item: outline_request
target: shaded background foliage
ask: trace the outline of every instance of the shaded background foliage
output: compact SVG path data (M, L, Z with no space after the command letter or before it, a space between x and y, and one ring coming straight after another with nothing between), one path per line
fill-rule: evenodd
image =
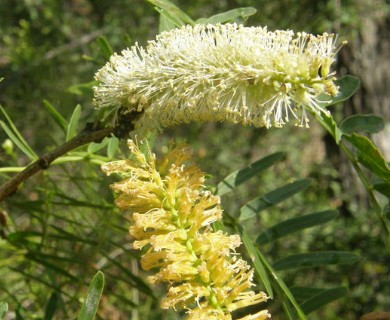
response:
M158 301L143 280L143 273L136 264L137 253L132 251L123 216L113 206L113 198L107 187L109 180L103 176L97 165L112 158L102 151L100 159L92 153L82 155L82 161L56 166L25 183L21 191L9 199L1 210L1 259L0 300L9 302L11 309L26 319L43 317L50 313L50 302L55 305L57 318L72 318L79 308L79 300L86 291L86 286L96 269L101 269L106 273L107 283L98 317L102 319L154 319L175 319L175 314L159 312ZM310 177L312 182L310 188L277 206L265 210L257 222L259 230L291 217L331 208L341 213L331 224L265 245L261 250L268 256L275 259L287 254L311 250L348 250L360 253L362 260L352 268L314 269L282 273L288 285L319 286L324 283L336 286L344 283L350 287L350 295L317 312L311 319L355 319L365 312L390 309L389 258L379 240L380 231L367 204L367 200L349 167L332 143L314 122L308 131L293 127L269 130L240 127L223 124L189 125L167 130L159 140L156 151L165 152L158 147L175 136L191 143L203 170L212 174L209 184L213 184L231 172L275 151L286 151L286 159L237 192L223 198L225 210L232 213L254 196L268 192L289 181ZM0 76L5 78L0 84L0 102L36 153L41 154L64 141L64 135L48 114L43 99L49 101L68 120L76 104L82 104L81 124L93 118L92 93L90 88L79 84L92 82L94 74L108 58L99 45L99 37L106 37L115 52L138 42L144 44L156 34L158 29L158 15L151 5L142 0L94 1L81 0L65 1L38 0L22 1L3 0L0 4ZM353 99L342 107L333 108L334 116L339 119L356 112L381 114L389 121L388 65L389 31L389 4L384 0L329 1L287 0L271 1L255 0L181 1L174 2L194 19L205 17L239 7L252 6L259 11L247 21L249 25L267 25L270 30L288 28L315 33L338 32L341 40L348 40L349 44L341 49L337 66L339 74L353 73L362 79L361 89ZM29 159L5 144L6 134L0 130L0 167L28 164ZM389 160L389 127L375 137ZM125 143L121 142L115 157L125 156ZM2 173L1 181L8 177Z

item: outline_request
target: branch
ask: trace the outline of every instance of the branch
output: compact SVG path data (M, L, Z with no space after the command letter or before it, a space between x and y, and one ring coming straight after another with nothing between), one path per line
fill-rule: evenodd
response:
M111 135L115 130L115 128L110 127L106 127L102 129L89 130L87 129L82 131L72 139L60 146L54 151L44 154L25 168L25 169L17 174L7 182L0 186L0 203L6 198L16 192L20 184L28 179L40 171L48 169L51 163L58 158L70 151L88 143L100 141L104 138Z

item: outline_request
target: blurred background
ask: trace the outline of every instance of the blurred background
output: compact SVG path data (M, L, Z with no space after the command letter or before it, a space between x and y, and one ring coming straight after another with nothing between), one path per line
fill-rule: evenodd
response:
M108 278L98 319L176 319L177 315L167 312L163 313L157 308L160 289L152 291L142 280L144 276L135 261L139 253L132 251L123 216L113 207L111 194L108 185L111 180L103 176L96 162L86 160L81 162L67 163L40 174L26 182L20 191L2 204L0 218L0 301L8 301L12 313L10 317L20 319L46 319L47 310L55 310L56 319L72 319L96 269L102 269ZM263 212L257 223L259 230L289 218L329 208L338 210L338 217L324 228L312 230L264 246L261 250L271 261L283 255L313 250L340 250L357 252L363 258L354 266L286 272L281 275L289 286L347 285L350 295L316 312L309 319L356 319L371 311L390 310L390 260L380 239L380 230L373 216L364 192L353 172L330 138L312 120L310 129L297 128L291 125L282 129L258 129L221 124L191 124L167 130L157 141L156 152L164 152L162 146L173 137L189 142L202 169L211 175L208 184L213 185L231 172L273 152L284 151L287 155L284 161L235 193L222 199L225 210L233 215L243 203L257 195L268 192L290 181L307 178L311 179L311 185L305 192ZM63 1L41 0L1 0L0 5L0 79L0 103L37 155L52 150L64 141L64 134L48 113L47 103L55 107L66 120L70 118L76 105L80 104L82 108L79 130L93 117L91 82L96 71L108 60L98 42L105 36L115 53L138 42L143 45L158 33L159 16L150 3L139 0L75 0ZM331 109L337 120L356 113L373 113L383 116L387 124L385 130L373 137L389 162L390 158L390 36L390 3L386 0L214 0L181 0L173 2L195 20L239 7L254 7L258 12L247 20L246 25L268 26L269 30L284 29L314 33L338 33L339 42L348 41L340 50L335 67L338 75L351 74L361 78L361 88L349 102ZM0 167L24 166L31 161L10 143L4 131L0 130ZM126 153L125 141L121 141L115 156L124 157ZM277 302L270 307L275 319L279 319ZM13 175L0 172L0 183Z

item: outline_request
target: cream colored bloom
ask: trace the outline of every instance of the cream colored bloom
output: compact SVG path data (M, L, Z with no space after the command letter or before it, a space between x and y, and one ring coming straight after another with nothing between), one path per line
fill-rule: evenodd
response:
M320 95L335 96L339 90L334 83L334 74L329 71L335 55L335 36L331 34L314 35L289 31L279 31L271 32L261 27L246 27L235 24L216 25L205 25L187 26L160 34L144 48L137 45L112 56L109 62L97 72L96 79L101 83L94 88L96 106L100 108L107 107L125 107L129 112L142 110L142 116L136 123L136 128L143 130L151 130L194 121L225 121L260 127L281 126L287 122L292 115L299 125L307 126L308 120L305 111L307 109L313 112L327 112L321 106Z
M241 243L239 235L227 235L220 231L214 232L210 224L223 218L219 198L203 188L204 175L197 166L187 163L190 156L189 150L185 148L173 150L159 164L149 149L144 155L133 141L129 141L129 146L132 151L132 158L128 160L112 162L103 166L103 170L108 174L117 173L123 180L113 184L112 189L119 194L115 203L122 209L130 211L133 223L129 230L134 240L133 249L145 248L146 252L141 258L141 265L144 270L151 270L156 272L147 279L152 284L163 282L168 283L169 288L166 296L161 303L162 308L187 309L188 319L232 319L230 313L238 309L266 301L268 297L262 292L256 293L251 289L254 285L252 281L254 271L235 251ZM253 315L248 316L242 319L266 319L271 316L264 310Z

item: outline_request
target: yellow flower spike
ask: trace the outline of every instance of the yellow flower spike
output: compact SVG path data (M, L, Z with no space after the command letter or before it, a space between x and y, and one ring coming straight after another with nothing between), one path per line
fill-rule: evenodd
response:
M125 108L130 112L142 112L135 125L139 131L161 129L183 123L213 121L224 121L259 127L281 126L288 122L291 114L297 121L298 125L305 126L308 120L304 110L308 109L317 113L328 112L321 107L320 94L334 96L339 92L330 69L337 53L335 46L336 36L332 34L324 34L316 36L302 32L295 34L291 31L269 31L264 27L246 27L235 24L225 24L207 25L202 24L193 26L185 26L160 34L144 48L137 45L112 56L107 64L97 72L95 78L100 82L94 89L95 105L99 108ZM299 93L300 89L304 90L305 94Z
M115 203L122 209L130 212L133 224L129 228L130 235L134 238L133 249L147 248L141 259L141 265L144 270L156 272L147 278L149 283L154 284L164 282L168 284L168 293L161 303L162 308L186 309L189 319L232 319L231 312L237 309L267 301L265 293L256 293L250 289L252 286L253 270L234 250L241 245L241 241L239 235L227 235L220 231L213 232L210 224L223 218L219 198L203 188L204 175L198 167L188 162L188 148L184 147L172 151L159 163L147 147L144 156L135 142L129 140L129 146L133 154L132 160L118 161L104 165L103 170L108 174L117 173L123 180L110 185L119 195ZM269 312L265 310L242 319L265 319L270 317Z

